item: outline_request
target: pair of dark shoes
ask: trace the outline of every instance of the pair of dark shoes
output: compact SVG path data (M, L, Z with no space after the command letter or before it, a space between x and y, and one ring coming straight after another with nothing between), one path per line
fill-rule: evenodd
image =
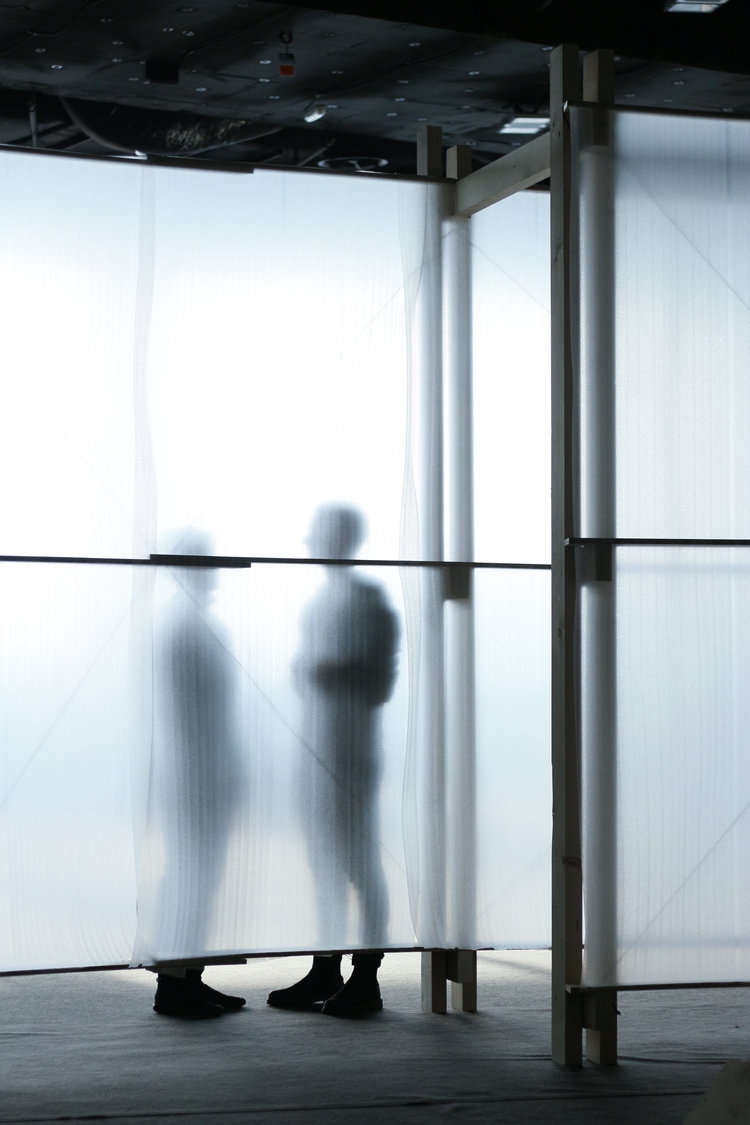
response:
M215 1018L228 1012L239 1011L245 1004L245 998L225 994L207 985L201 978L201 970L186 970L185 977L180 978L158 973L156 994L153 1007L158 1014L193 1020Z
M340 971L340 957L315 957L310 972L298 982L288 988L271 991L266 1002L274 1007L296 1010L311 1010L322 1002L322 1010L324 1014L345 1018L357 1018L382 1010L382 1000L376 974L380 958L372 965L355 964L353 974L345 984Z

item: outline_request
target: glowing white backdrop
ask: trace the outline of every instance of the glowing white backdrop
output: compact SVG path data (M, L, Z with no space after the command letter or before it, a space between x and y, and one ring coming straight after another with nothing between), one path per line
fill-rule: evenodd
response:
M3 553L136 558L175 549L187 527L208 535L211 553L306 558L311 516L320 503L351 503L367 518L364 559L418 556L426 539L409 528L425 511L404 498L404 458L425 439L410 403L410 347L427 346L410 321L422 294L424 243L404 225L429 212L429 188L368 179L257 172L251 176L12 155L4 156L2 306L7 324L6 397L0 453L6 483L1 521ZM188 631L196 697L207 698L194 739L233 746L242 768L228 775L235 804L231 831L197 879L212 883L211 923L200 935L186 913L191 864L166 889L173 920L159 949L152 907L167 868L164 841L203 830L163 803L164 765L155 749L165 722L187 726L165 703L158 654L165 612L179 588L173 568L11 563L1 565L3 756L0 777L0 881L5 907L0 933L0 969L123 963L161 956L331 946L316 927L316 880L293 791L310 748L296 668L304 616L326 575L308 564L215 571L215 588ZM475 575L477 742L477 914L468 927L477 944L545 945L549 939L548 575L541 571L491 571ZM546 445L547 411L542 414L547 336L530 362L526 340L539 334L547 198L536 193L501 205L472 223L476 416L476 539L483 560L546 562L547 460L510 480L513 456ZM449 917L441 933L421 929L425 894L433 904L450 890L424 859L425 778L432 749L421 728L419 697L431 680L403 599L436 579L395 568L358 568L356 574L380 591L398 621L397 674L390 696L376 705L380 766L375 827L388 893L387 946L456 941ZM351 947L376 941L362 927L361 902L353 888L335 942ZM422 632L441 607L427 598L415 619ZM494 446L488 421L495 412L506 438ZM440 334L420 305L421 331ZM530 233L525 246L516 235L524 222Z

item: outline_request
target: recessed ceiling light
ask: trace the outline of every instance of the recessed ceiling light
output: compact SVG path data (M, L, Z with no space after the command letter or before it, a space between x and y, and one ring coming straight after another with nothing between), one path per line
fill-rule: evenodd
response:
M665 7L666 12L686 13L690 12L702 14L709 14L715 11L728 1L726 0L672 0L668 1Z
M185 37L194 37L195 33L193 30L189 29L185 29L180 33Z
M63 68L63 64L51 64L49 69L56 70L62 70Z
M167 33L171 33L175 31L175 27L173 26L163 26L162 28L162 32Z
M514 118L497 130L499 134L519 134L533 135L540 132L549 126L550 118L541 116L537 117L523 117L519 116Z

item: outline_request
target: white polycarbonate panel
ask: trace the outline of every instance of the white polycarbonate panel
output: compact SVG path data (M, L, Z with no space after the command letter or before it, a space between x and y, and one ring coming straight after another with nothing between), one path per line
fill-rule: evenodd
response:
M150 265L143 247L143 183L140 172L123 161L107 163L18 154L1 155L0 227L3 252L0 285L4 347L3 409L0 415L0 471L4 482L0 510L0 549L5 554L130 555L139 536L134 526L135 423L134 394L150 310Z
M595 497L601 467L595 441L586 443L586 402L597 402L595 387L603 372L615 371L614 411L616 534L623 537L750 538L750 450L746 437L750 422L750 382L747 378L747 357L750 350L750 259L747 232L750 227L750 122L619 112L610 113L611 155L600 145L591 145L587 111L575 110L573 121L578 136L582 242L582 395L584 422L582 501L582 535L612 535ZM602 288L613 284L615 297L613 352L604 356L600 347L586 347L587 293L599 308ZM602 276L602 243L612 238L612 278ZM614 232L609 231L605 190L614 209Z
M154 733L142 833L139 842L139 927L135 956L137 962L248 951L456 945L458 931L472 945L543 945L548 943L549 786L548 763L547 574L483 572L476 589L484 623L477 636L478 694L477 810L463 828L478 841L477 866L459 870L443 852L438 865L431 849L435 795L451 812L457 796L447 787L435 792L434 750L409 718L419 714L417 696L434 669L414 666L425 652L404 627L404 596L436 572L380 568L256 565L250 571L176 568L158 574L154 612ZM477 880L476 916L455 918L448 907L455 890ZM497 636L507 639L498 665Z
M423 580L431 590L444 572L384 567L255 565L252 569L168 568L51 564L3 564L2 724L5 750L0 778L0 876L4 905L0 937L0 971L142 963L247 952L369 947L548 944L547 895L549 855L548 679L548 575L540 572L484 571L476 575L476 792L452 790L456 761L435 772L439 754L422 732L418 696L435 669L414 667L426 652L406 623L405 602ZM434 855L434 798L476 846ZM442 612L439 602L423 595L418 602Z
M592 713L586 701L587 680L599 675L586 664L603 591L587 586L582 592L584 684L584 813L586 922L585 983L591 986L750 980L750 884L747 861L750 844L750 769L747 752L747 731L750 720L750 644L746 622L750 613L750 551L744 549L620 548L616 556L615 652L607 670L616 678L616 769L603 788L595 750L585 732ZM609 806L603 809L591 804L592 785ZM610 838L616 840L616 856L610 848Z
M368 512L367 557L398 557L403 525L419 518L405 473L411 348L425 355L440 337L439 244L426 246L423 233L427 185L380 182L375 179L266 172L251 175L149 167L125 160L106 163L12 153L2 156L4 269L0 278L9 379L0 432L0 465L6 483L0 517L4 553L128 556L166 549L175 529L192 523L210 530L218 554L305 556L304 519L319 502L352 502ZM437 261L437 312L407 332L425 254Z
M257 171L252 177L157 170L154 174L153 214L155 267L148 370L150 418L157 489L157 527L162 545L177 527L194 523L212 532L216 553L305 557L304 529L309 512L322 502L351 502L367 512L369 532L362 553L371 557L398 557L406 428L407 350L399 202L404 195L416 199L415 216L421 215L422 185L385 184L368 179Z
M477 905L476 944L515 948L551 945L550 882L552 809L550 750L550 577L548 571L478 570L474 576L476 624L477 836ZM468 870L461 877L470 878Z
M482 561L549 562L550 554L550 409L549 404L550 340L549 194L540 190L516 193L471 218L474 405L474 490L476 559Z
M408 702L408 659L402 636L399 576L397 569L259 565L250 570L166 569L157 576L153 622L154 662L154 732L144 836L139 847L139 928L135 959L146 962L199 954L415 944L408 899L401 816Z
M2 753L0 757L0 970L127 964L131 957L136 908L131 789L131 749L144 741L145 730L138 731L133 704L130 654L132 572L127 567L5 564L0 569L0 661Z

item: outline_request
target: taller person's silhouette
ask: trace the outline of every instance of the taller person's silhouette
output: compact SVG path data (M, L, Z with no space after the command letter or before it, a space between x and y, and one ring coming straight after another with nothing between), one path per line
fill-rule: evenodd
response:
M228 845L239 809L244 762L235 709L235 670L223 628L212 608L217 571L197 564L173 568L174 593L156 621L154 661L154 799L159 818L164 849L164 870L153 916L155 951L180 958L207 951L219 887L223 876ZM202 981L203 962L199 960L185 964L160 964L154 1008L158 1013L192 1019L213 1017L240 1008L246 1001L219 992ZM209 537L193 529L182 533L174 549L181 555L204 556L211 553Z
M324 1000L323 1012L330 1015L355 1016L383 1008L377 977L388 929L388 898L378 839L378 796L382 763L379 733L379 710L391 693L396 674L397 620L381 588L350 565L336 563L325 566L326 579L302 617L300 649L294 666L295 683L303 701L306 746L299 774L299 804L317 898L319 948L339 949L347 930L347 904L350 886L355 890L359 913L359 943L369 950L353 954L353 973L345 985L340 970L341 954L315 955L310 973L291 987L270 992L267 1003L280 1008L308 1008ZM363 540L365 527L362 515L354 508L331 504L316 511L307 542L312 558L353 559Z

